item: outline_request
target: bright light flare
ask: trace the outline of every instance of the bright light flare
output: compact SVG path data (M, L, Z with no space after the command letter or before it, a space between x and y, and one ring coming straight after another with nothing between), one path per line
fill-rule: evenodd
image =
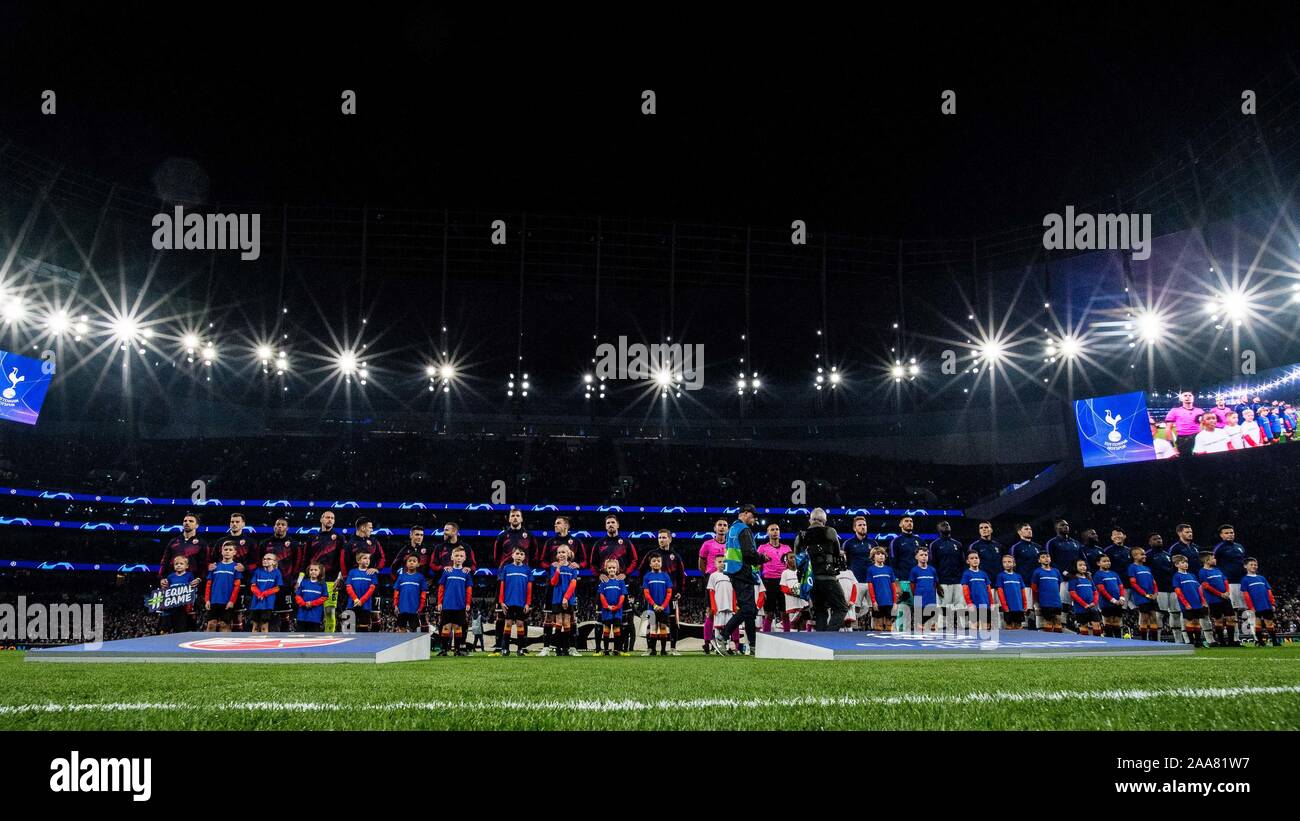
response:
M1164 320L1157 312L1147 310L1141 313L1136 318L1136 327L1139 338L1148 343L1157 343L1164 334Z
M0 312L6 322L13 323L18 322L25 318L27 311L22 299L18 297L13 297L4 303L3 307Z

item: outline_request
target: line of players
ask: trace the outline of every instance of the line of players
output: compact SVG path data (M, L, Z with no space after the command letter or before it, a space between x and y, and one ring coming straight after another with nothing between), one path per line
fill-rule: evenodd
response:
M656 546L642 556L611 513L605 520L606 534L589 546L571 533L570 518L558 515L554 523L555 535L543 541L524 528L522 511L514 508L489 551L477 552L460 539L457 523L445 523L440 544L426 545L423 526L412 525L408 542L389 559L368 517L357 518L351 537L337 532L335 512L323 511L319 529L304 540L291 537L287 518L276 518L270 538L258 539L239 512L231 513L229 530L212 544L198 535L199 517L192 512L182 516L181 533L167 543L159 566L160 588L182 583L200 589L206 629L219 630L312 630L317 622L325 633L338 630L340 613L349 621L345 629L370 630L376 626L375 596L386 581L380 571L393 570L395 629L422 629L435 621L448 646L459 650L467 627L447 604L463 596L471 604L475 575L481 565L497 569L496 652L506 656L512 636L522 653L526 640L525 616L537 600L546 614L543 653L571 654L575 631L576 577L594 567L599 587L613 579L624 586L622 606L600 609L602 623L610 619L607 609L618 616L603 632L610 632L609 653L630 652L635 642L631 596L642 594L648 612L656 615L653 635L667 654L676 654L679 604L685 577L685 560L672 546L672 531L660 530ZM163 614L163 630L190 629L197 608L192 605ZM447 571L464 572L466 582L451 581L455 590L447 592ZM650 583L653 572L668 577L666 589L657 577ZM573 591L559 584L571 575ZM439 603L431 606L430 591L436 591ZM671 592L668 602L650 599ZM598 597L615 591L601 588ZM492 584L490 575L480 585Z
M1178 586L1176 558L1181 555L1197 577L1217 645L1237 645L1237 624L1247 623L1262 645L1264 632L1276 637L1267 582L1247 565L1247 557L1230 524L1220 528L1220 541L1204 558L1189 525L1179 524L1175 546L1167 551L1159 534L1150 534L1146 548L1129 548L1122 528L1111 530L1111 544L1102 548L1093 529L1084 531L1082 544L1073 538L1067 521L1056 521L1056 535L1043 547L1034 542L1030 524L1017 526L1018 541L1006 548L992 539L992 522L979 522L979 539L964 547L952 537L949 522L938 522L939 538L924 546L915 534L913 517L903 517L889 545L876 545L868 536L865 516L853 519L854 536L841 543L847 570L840 577L855 620L881 630L962 622L984 605L1002 613L1003 628L1015 629L1030 620L1044 630L1058 630L1067 618L1079 631L1118 636L1124 609L1137 610L1139 638L1157 641L1165 628L1175 641L1199 641L1196 599ZM194 587L206 579L204 602L212 603L211 585L217 585L217 606L207 608L210 629L288 629L291 616L306 602L299 589L304 582L324 586L320 629L334 631L339 610L347 611L357 629L370 629L374 599L387 558L368 517L358 518L351 538L334 531L335 513L324 511L319 530L303 542L290 537L286 518L276 519L271 537L257 543L240 513L231 514L228 534L218 539L218 556L197 534L198 516L183 516L182 531L165 549L160 576L181 556L189 562ZM532 608L534 589L545 613L543 652L570 652L576 627L572 596L556 598L554 566L595 569L601 586L612 579L625 585L609 652L628 652L634 645L631 601L637 581L656 569L669 577L671 598L664 606L668 640L676 653L678 611L684 583L684 562L667 530L659 531L656 548L641 558L631 539L620 535L617 516L606 516L606 535L590 547L571 534L569 517L556 517L555 535L543 542L524 528L522 512L514 508L488 554L481 556L499 570L510 564L527 565L531 584L511 590L511 600L523 596L522 603L507 603L506 573L497 580L497 651L507 652L512 635L522 651L527 633L517 607ZM395 554L395 592L403 593L400 577L412 560L427 597L431 580L443 598L442 572L456 566L453 553L462 548L466 575L472 576L479 564L475 551L461 541L456 523L446 523L441 544L426 546L422 527L413 525L409 542ZM800 618L798 589L782 582L792 548L781 543L779 525L767 527L768 540L760 546L764 631L780 618L785 629ZM716 559L724 553L728 521L720 517L699 551L698 568L708 580L711 602L704 633L710 637L717 611ZM405 609L418 605L416 629L441 616L423 600L412 599ZM251 577L274 566L280 576L278 585ZM438 627L465 633L456 616ZM310 609L294 621L311 625L315 609ZM230 548L235 566L218 568ZM467 601L472 597L472 579L463 588ZM409 616L395 599L394 613Z
M939 537L926 546L913 533L913 518L904 516L888 546L877 546L868 536L865 516L854 519L854 535L841 545L853 578L865 587L870 599L859 606L872 612L875 629L907 628L936 629L940 624L966 626L973 610L983 608L1002 614L1003 629L1018 629L1030 620L1041 630L1059 632L1067 620L1079 632L1120 637L1125 610L1137 611L1137 638L1159 642L1167 629L1173 641L1200 644L1205 625L1211 626L1215 645L1239 646L1238 630L1253 634L1257 645L1278 644L1271 586L1259 572L1259 564L1236 540L1235 528L1227 523L1219 528L1219 542L1208 551L1196 544L1190 524L1178 524L1174 546L1168 550L1160 533L1149 534L1146 547L1129 547L1123 528L1111 528L1110 545L1102 546L1094 529L1084 530L1082 543L1072 537L1066 519L1055 521L1056 535L1043 546L1033 540L1033 527L1026 522L1016 526L1017 542L1005 547L992 539L992 522L978 523L979 538L965 547L952 538L949 522L938 522Z

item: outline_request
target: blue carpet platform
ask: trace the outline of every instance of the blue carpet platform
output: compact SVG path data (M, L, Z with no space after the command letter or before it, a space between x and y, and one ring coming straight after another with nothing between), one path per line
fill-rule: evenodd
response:
M185 662L208 663L369 663L377 664L428 659L430 655L430 636L426 633L267 633L263 634L190 632L176 634L31 650L26 653L25 660L39 662Z
M979 635L954 635L930 633L840 632L760 633L756 638L755 653L758 658L829 660L937 659L949 658L1036 657L1132 655L1179 655L1192 653L1191 645L1152 642L1023 630Z

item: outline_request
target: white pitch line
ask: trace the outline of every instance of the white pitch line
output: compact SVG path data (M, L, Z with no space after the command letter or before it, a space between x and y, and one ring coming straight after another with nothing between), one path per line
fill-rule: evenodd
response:
M1254 687L1137 689L1086 691L979 692L949 695L912 694L874 697L812 697L732 699L724 698L644 701L635 699L613 700L523 701L519 700L400 702L360 704L356 703L276 702L235 702L200 704L176 702L59 703L0 705L0 715L76 713L116 713L187 710L286 713L354 711L360 707L392 711L472 709L487 710L608 712L612 711L689 710L724 708L855 707L888 706L953 706L965 704L1091 701L1141 701L1169 698L1233 698L1245 696L1300 694L1300 685Z

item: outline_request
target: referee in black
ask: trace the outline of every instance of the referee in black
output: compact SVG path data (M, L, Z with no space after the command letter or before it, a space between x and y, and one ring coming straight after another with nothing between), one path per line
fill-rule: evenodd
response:
M808 553L813 576L812 603L816 631L840 630L849 607L837 577L838 573L847 566L837 532L826 525L827 517L823 508L814 508L810 514L809 527L798 535L794 547L795 554Z

